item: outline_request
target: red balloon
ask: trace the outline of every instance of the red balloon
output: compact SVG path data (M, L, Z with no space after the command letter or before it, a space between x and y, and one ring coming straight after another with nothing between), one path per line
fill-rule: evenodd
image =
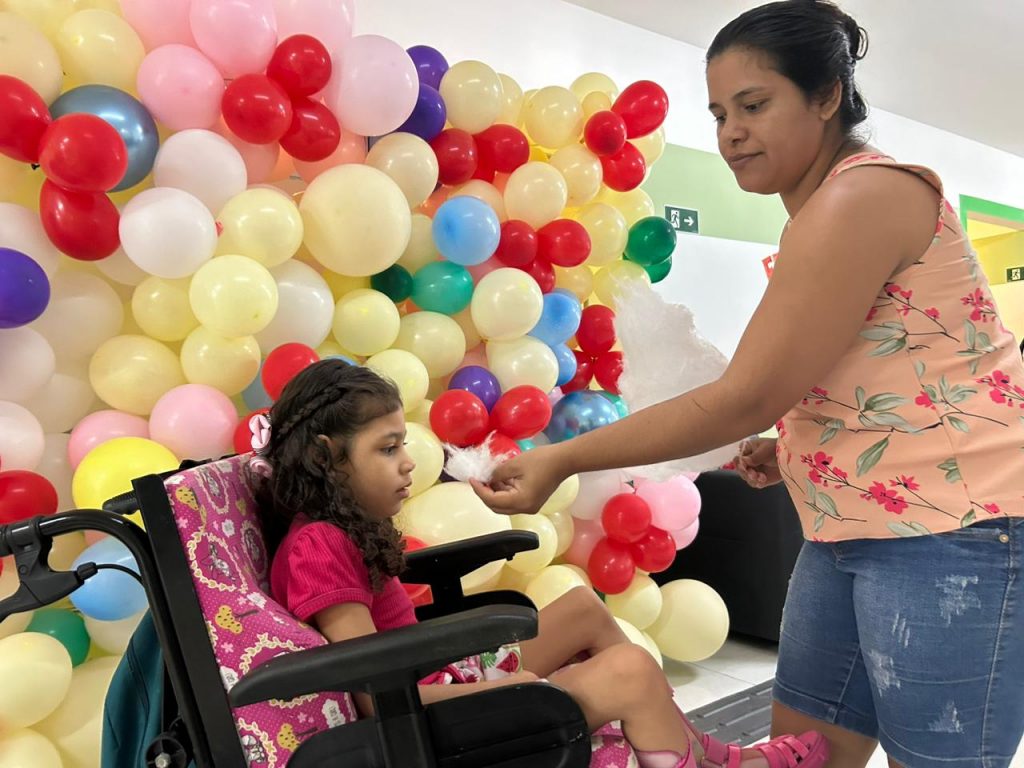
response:
M538 241L538 255L556 266L573 267L582 264L591 253L591 239L586 229L577 221L569 219L557 219L540 228L537 233Z
M539 388L531 385L521 385L508 390L500 397L491 410L491 426L498 432L514 440L525 439L537 434L547 426L552 414L552 406L546 393Z
M649 134L662 125L668 113L668 95L661 86L651 81L644 80L633 83L623 90L612 106L612 111L621 117L625 124L628 138L638 138Z
M576 358L577 364L576 373L570 381L560 387L563 393L567 394L571 392L587 389L593 377L593 359L587 354L579 350L572 350Z
M478 164L471 178L477 180L485 181L488 183L493 183L496 176L494 168L486 164L479 156L479 147L478 149Z
M19 161L29 163L38 163L41 138L51 122L51 117L46 104L34 89L22 80L8 75L0 75L0 153Z
M594 375L597 381L603 389L613 394L620 394L618 383L623 369L623 356L621 352L615 351L610 351L598 355L594 360Z
M58 118L47 127L39 141L39 163L48 178L66 189L85 192L100 192L112 189L122 180L127 169L128 159L127 149L124 141L116 129L100 117L85 113L74 113Z
M522 450L518 444L511 438L497 432L492 432L486 439L485 443L492 457L503 457L510 458L521 454Z
M291 100L283 87L265 75L257 74L246 74L228 83L222 98L222 114L228 127L239 139L256 144L267 144L280 140L292 124L293 114Z
M617 114L609 110L603 110L593 114L587 121L584 130L584 140L587 147L595 154L599 156L613 155L622 149L627 139L627 131L625 121Z
M610 539L622 543L631 544L639 541L646 536L651 525L651 511L648 503L633 493L622 493L611 497L605 505L602 512L602 524L607 535Z
M281 147L295 159L306 162L314 162L325 159L337 149L341 138L341 128L335 116L324 104L310 99L298 98L292 104L293 117L290 127L280 139Z
M498 123L491 126L474 137L477 144L481 164L485 164L497 172L511 173L529 160L529 143L525 135L518 129L510 125Z
M636 568L629 546L604 537L597 542L588 560L587 572L595 589L605 594L616 594L626 591L633 579Z
M498 247L494 255L502 264L512 267L526 267L536 259L538 248L538 236L533 227L524 221L512 219L501 224L501 233Z
M40 220L49 239L58 250L77 260L88 261L97 261L111 255L119 246L119 211L104 192L84 192L65 189L47 179L43 183L40 193Z
M292 378L309 365L319 361L319 357L313 349L301 343L287 343L274 348L267 357L264 363L261 375L261 381L267 394L276 401L281 395L285 387Z
M476 445L482 442L489 432L489 416L486 406L481 399L474 394L464 389L445 390L432 404L429 416L431 428L441 441L460 447Z
M642 154L634 145L627 142L618 152L612 155L601 157L604 183L611 189L621 192L629 191L636 188L642 183L646 173L646 162Z
M556 283L556 277L553 266L549 262L538 258L526 266L520 268L531 275L535 280L543 293L549 293L554 290Z
M0 471L0 524L8 524L18 522L39 515L52 515L58 510L58 494L48 479L31 471L21 470Z
M422 603L415 602L426 596L430 589L429 585L425 584L411 584L402 582L403 589L416 606ZM410 553L427 547L426 543L417 538L409 536L403 536L404 548L404 553Z
M267 67L266 75L280 85L293 97L305 97L321 91L327 84L331 76L332 66L330 55L325 46L315 37L304 34L297 34L287 38L278 45Z
M453 185L464 183L472 178L478 164L478 151L476 143L472 135L463 130L451 128L443 131L430 142L438 161L439 169L439 180L442 184Z
M676 544L669 532L652 526L645 536L632 545L633 558L637 567L649 573L656 573L666 570L674 561L676 553Z
M587 306L582 312L581 321L575 337L581 350L592 356L597 356L609 351L614 344L616 339L614 326L615 314L613 310L608 307L600 305Z
M250 452L252 449L251 440L253 435L248 423L252 417L259 414L265 414L269 412L270 407L255 410L242 417L236 426L233 435L233 447L236 453L241 454Z

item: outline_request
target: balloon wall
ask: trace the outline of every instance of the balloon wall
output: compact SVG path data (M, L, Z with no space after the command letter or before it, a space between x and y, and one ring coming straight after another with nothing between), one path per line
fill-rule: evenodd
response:
M409 449L417 463L411 496L398 521L416 547L512 527L537 532L541 547L467 576L470 590L515 585L542 606L575 585L593 585L633 637L658 654L693 660L714 653L729 623L721 606L694 619L694 605L719 605L698 586L656 586L648 574L664 570L696 534L700 498L689 476L658 484L608 472L569 478L536 516L502 517L487 511L467 486L444 477L445 446L485 446L496 455L513 454L610 424L628 412L617 390L623 362L615 337L615 294L635 281L658 282L670 270L676 235L640 186L663 150L667 95L654 81L618 85L599 72L529 90L480 61L452 61L427 44L407 48L376 34L354 34L355 0L0 0L0 524L62 509L98 507L137 476L175 468L180 460L248 450L250 415L265 411L299 369L327 356L369 366L399 385L409 422ZM47 758L34 765L96 765L99 723L90 721L116 661L146 604L140 588L122 572L105 570L61 605L0 623L0 739ZM110 539L73 537L59 546L66 567L76 560L134 565L123 547ZM678 626L710 626L704 642L680 643ZM17 586L10 562L0 577L0 598Z

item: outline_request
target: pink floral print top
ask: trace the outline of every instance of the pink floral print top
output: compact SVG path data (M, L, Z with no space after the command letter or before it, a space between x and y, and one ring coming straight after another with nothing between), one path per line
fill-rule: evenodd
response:
M780 470L802 519L805 537L817 541L906 537L945 532L999 515L1024 516L1024 368L1017 342L1001 322L984 275L957 215L943 196L933 243L916 263L892 276L881 290L857 338L828 375L779 422L777 450ZM874 154L860 154L840 162L828 178L859 165L885 165L914 173L942 193L942 183L932 171Z

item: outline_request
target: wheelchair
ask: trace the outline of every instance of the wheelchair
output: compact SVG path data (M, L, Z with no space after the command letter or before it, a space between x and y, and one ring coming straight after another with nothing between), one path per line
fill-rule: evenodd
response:
M244 470L248 455L203 462L185 462L178 471L134 479L132 491L107 502L102 510L77 510L0 527L0 556L14 555L21 583L18 592L0 603L0 618L61 600L98 571L93 562L71 571L53 571L47 559L54 538L78 530L96 530L118 538L137 562L165 665L166 696L160 720L164 731L149 747L146 764L155 768L412 768L574 768L636 765L632 750L613 726L591 736L580 708L561 688L545 683L503 687L423 706L416 682L449 663L537 635L537 611L529 599L518 592L501 591L464 595L459 579L476 568L538 546L533 533L508 531L407 553L405 582L430 585L434 602L417 609L419 624L331 644L310 626L291 617L268 593L269 558ZM373 718L358 718L350 692L368 693L375 705ZM139 509L145 531L123 516Z

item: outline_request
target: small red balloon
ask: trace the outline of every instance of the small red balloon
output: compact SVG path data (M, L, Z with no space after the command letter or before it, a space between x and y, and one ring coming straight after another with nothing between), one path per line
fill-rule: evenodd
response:
M412 600L414 605L419 605L423 603L416 601L421 600L429 594L431 588L426 584L413 584L402 582L402 586L408 597ZM409 536L403 536L404 550L406 554L426 548L428 544L417 538ZM427 603L432 602L428 598Z
M585 308L582 313L580 325L576 334L576 338L581 350L592 356L597 356L609 351L614 344L616 339L614 324L615 314L613 310L606 306L600 305L593 305Z
M451 128L443 131L430 142L438 161L439 171L439 180L442 184L455 185L463 183L471 179L478 165L478 148L472 135L463 130Z
M499 123L491 126L474 137L477 144L481 164L485 164L497 172L511 173L529 160L529 143L523 132L511 125Z
M643 538L632 544L632 552L636 567L649 573L658 573L667 569L674 561L676 553L676 544L670 533L659 528L651 527Z
M552 406L546 393L539 388L531 385L521 385L505 391L491 410L491 426L498 432L514 440L525 439L537 434L547 426L552 414Z
M478 153L478 162L471 178L475 180L481 180L492 184L496 176L494 168L486 164L479 156L479 151Z
M31 471L21 470L0 471L0 524L12 524L39 515L52 515L58 510L58 496L54 487L48 479Z
M615 351L610 351L598 355L594 360L594 376L601 387L612 394L620 394L618 383L623 369L623 356L621 352Z
M557 266L572 267L582 264L591 253L591 239L586 229L577 221L569 219L557 219L540 228L537 233L538 241L538 256Z
M563 393L566 394L575 391L583 390L588 388L593 377L593 360L591 356L580 350L572 350L576 358L577 364L576 373L570 381L560 387Z
M537 283L543 293L549 293L554 290L556 283L556 277L553 266L545 260L538 258L526 266L520 268L531 275Z
M250 452L252 449L251 441L253 436L249 424L250 419L256 415L269 413L270 408L262 408L251 412L241 418L236 427L233 434L233 447L236 453L241 454Z
M30 163L38 163L41 138L51 122L51 117L46 104L34 89L22 80L9 75L0 75L0 153L21 162Z
M646 172L646 162L640 151L632 144L626 143L618 152L612 155L601 157L604 184L614 190L621 192L629 191L636 188L643 182Z
M48 179L43 184L40 193L40 220L49 239L58 250L77 260L86 261L97 261L111 255L119 246L119 213L117 208L104 192L83 192L64 189Z
M586 145L592 152L600 157L613 155L622 149L627 139L627 131L625 123L619 115L609 110L603 110L593 114L586 123L584 130L584 140Z
M261 380L266 392L273 400L277 400L281 395L286 385L302 370L320 359L316 352L310 346L295 342L281 345L272 350L265 360L261 375Z
M628 138L638 138L649 134L662 125L668 113L668 96L662 87L654 82L645 80L633 83L625 88L615 101L611 110L621 117L625 124Z
M611 497L605 505L602 512L602 524L607 535L611 539L620 543L631 544L639 541L646 536L651 525L651 510L646 501L632 493L622 493Z
M525 267L534 261L538 252L538 236L533 227L524 221L512 219L502 223L499 244L494 256L505 265L511 267Z
M48 179L67 189L85 192L101 192L112 189L121 181L127 169L128 157L125 142L116 129L100 117L85 113L74 113L58 118L47 127L39 141L39 163Z
M587 568L587 572L595 589L605 594L619 594L628 588L634 577L636 568L629 545L623 544L607 538L603 538L597 542L589 557Z
M521 454L522 450L518 444L511 438L497 432L492 432L486 439L485 443L489 452L492 457L500 457L511 458Z
M341 137L341 128L335 116L323 103L300 97L292 102L292 123L280 140L281 147L295 159L305 162L317 162L330 156L338 147Z
M228 128L239 138L252 144L267 144L280 140L292 124L293 115L291 100L283 87L265 75L257 74L246 74L227 84L222 99L222 113Z
M299 34L288 37L277 46L267 67L267 76L279 84L293 97L311 96L324 88L330 79L332 68L330 55L324 44L311 35Z
M476 445L482 442L489 432L489 416L486 406L481 399L474 394L465 390L456 389L444 391L432 404L429 415L431 428L441 441L460 447Z

